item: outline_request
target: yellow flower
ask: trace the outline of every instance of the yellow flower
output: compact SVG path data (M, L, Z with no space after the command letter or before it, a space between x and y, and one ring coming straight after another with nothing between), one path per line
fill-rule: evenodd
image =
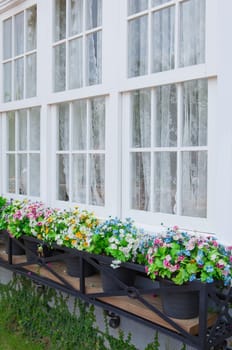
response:
M53 218L52 217L48 217L47 221L50 223L53 222Z
M45 234L48 234L49 230L49 228L47 227L45 227Z
M83 237L82 233L79 231L77 232L76 232L75 236L80 239L84 238Z
M76 240L72 240L71 244L74 246L76 245Z

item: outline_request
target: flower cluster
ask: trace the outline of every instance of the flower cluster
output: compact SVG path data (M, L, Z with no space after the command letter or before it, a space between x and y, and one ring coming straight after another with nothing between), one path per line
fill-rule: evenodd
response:
M136 259L137 254L139 245L139 231L134 225L132 220L128 218L123 221L117 218L109 218L109 219L97 226L93 236L89 251L98 254L105 254L111 256L116 259L114 262L114 268L121 262L132 261L133 263Z
M158 235L154 238L152 246L148 250L147 255L146 270L151 279L156 279L158 276L164 278L170 279L176 284L180 285L186 282L193 281L197 279L203 282L210 283L217 280L223 281L225 285L230 285L232 273L232 247L227 247L227 248L220 244L214 236L197 235L196 233L189 233L180 231L177 226L172 229L169 229L164 233Z

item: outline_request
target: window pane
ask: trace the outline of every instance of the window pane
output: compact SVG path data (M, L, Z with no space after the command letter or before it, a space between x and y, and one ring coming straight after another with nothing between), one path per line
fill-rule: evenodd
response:
M11 151L15 151L15 113L13 112L8 112L7 115L7 142L8 142L7 146L7 150Z
M105 106L104 99L99 98L101 99L94 99L90 101L90 113L89 124L90 122L89 129L89 135L90 139L89 141L90 145L90 149L104 149L105 147Z
M151 146L151 95L150 90L139 90L132 93L131 98L131 109L132 113L131 118L132 128L132 147L147 147Z
M70 10L69 29L69 35L71 36L79 33L82 32L83 22L83 0L70 0Z
M36 6L34 6L26 10L26 50L28 51L32 50L36 48L37 27L37 10Z
M152 0L152 6L158 6L166 3L172 0Z
M105 156L102 154L91 154L89 160L89 170L90 178L89 182L90 186L89 191L89 204L103 206L105 202Z
M83 83L83 70L82 49L82 44L83 40L82 38L78 38L69 42L69 87L70 89L82 87Z
M15 56L22 54L24 51L24 13L22 12L15 16L15 52Z
M147 9L148 7L148 0L128 0L128 15L131 15Z
M18 111L18 135L19 145L18 143L19 150L26 150L27 148L27 111L25 110L22 110Z
M36 60L37 58L36 54L31 54L33 55L28 55L26 58L26 96L27 98L36 96L36 86L37 82L36 69Z
M59 140L58 149L61 150L68 150L69 148L69 105L67 104L60 104L58 107L58 115L59 117L58 122L58 126Z
M23 194L26 195L27 193L27 168L28 170L27 163L27 155L25 154L21 154L19 155L18 156L18 166L19 164L18 173L18 178L19 194Z
M75 202L82 203L86 203L86 155L82 154L76 154L78 155L73 155L73 159L72 178L72 187L73 193L72 200Z
M12 57L12 19L10 18L3 22L3 59L8 59Z
M8 176L7 191L10 193L15 193L16 191L15 170L15 155L11 154L7 156L8 160Z
M73 149L76 150L85 150L87 145L86 146L87 138L87 117L86 112L87 114L86 107L86 101L75 101L73 104L73 111L72 132L72 139Z
M40 108L36 107L30 110L29 123L30 121L30 143L29 147L31 151L34 150L40 150Z
M186 216L199 217L206 217L207 213L207 151L193 151L191 152L183 152L182 157L182 186L181 188L182 192L181 194L182 210L181 214Z
M31 154L30 157L30 190L29 195L34 196L40 196L40 155L38 154Z
M207 88L207 80L195 80L183 84L183 109L182 132L182 140L183 146L203 146L207 145Z
M131 208L141 210L150 210L150 194L151 190L150 185L150 178L151 168L150 153L141 152L131 153Z
M23 99L24 95L24 59L22 58L15 60L15 71L14 84L15 92L14 90L14 95L16 100Z
M101 83L102 79L102 33L100 30L99 32L95 32L87 36L87 49L86 56L87 70L86 75L87 73L86 81L87 85L92 85Z
M172 147L177 145L177 91L175 85L165 85L167 86L158 87L156 90L156 108L154 129L155 143L155 147Z
M172 214L176 213L176 197L177 175L177 157L176 152L156 152L154 155L154 211L157 212L168 213Z
M102 0L86 0L86 29L91 29L96 27L101 26L102 22Z
M11 101L12 97L12 77L12 63L10 62L3 64L3 84L4 102L8 102Z
M55 0L55 15L54 22L55 20L54 33L54 40L57 41L58 41L65 38L66 36L66 0Z
M191 0L180 3L180 41L179 45L180 49L179 66L185 66L199 64L205 62L205 0Z
M68 201L69 199L69 156L67 155L58 155L57 160L58 169L57 173L58 181L58 200Z
M173 69L174 67L174 46L175 16L175 12L174 7L170 7L153 13L152 18L152 72L158 72Z
M146 15L137 19L132 20L129 22L128 35L128 76L131 77L147 74L148 67L148 20Z
M54 49L54 91L56 92L65 90L66 70L66 48L65 44L63 44L56 46Z

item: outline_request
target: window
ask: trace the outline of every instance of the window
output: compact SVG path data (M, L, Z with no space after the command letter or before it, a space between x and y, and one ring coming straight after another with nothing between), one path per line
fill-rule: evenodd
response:
M101 206L105 205L105 98L93 98L86 100L79 100L68 103L69 102L62 103L57 106L57 150L56 154L57 160L57 199L63 201L68 201L91 205Z
M37 79L36 74L36 65L37 55L36 50L37 42L37 9L35 5L3 21L3 102L9 102L15 100L19 100L36 96L36 83Z
M208 90L206 78L177 84L164 85L159 87L139 90L130 93L130 146L129 150L130 178L130 209L204 218L207 216L207 121Z
M205 63L205 0L190 0L180 1L154 0L150 2L138 0L128 0L128 78L132 77L171 70L176 68Z
M7 136L6 153L7 175L6 191L10 193L33 196L40 196L40 108L35 107L30 109L24 109L7 113Z
M54 70L53 75L53 86L55 92L98 84L102 82L102 0L55 0L54 38L53 51Z

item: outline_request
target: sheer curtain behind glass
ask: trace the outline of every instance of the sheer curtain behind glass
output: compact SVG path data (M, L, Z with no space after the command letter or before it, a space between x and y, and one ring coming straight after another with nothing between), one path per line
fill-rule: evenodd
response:
M176 209L177 167L177 152L164 151L160 152L155 152L154 157L154 209L156 212L171 213L175 213ZM177 147L177 93L175 85L167 85L156 89L156 109L154 127L155 147Z
M69 199L69 153L68 155L69 147L69 103L63 103L58 106L58 150L61 152L58 155L58 198L66 201Z
M79 203L86 203L87 199L86 197L87 189L87 169L86 171L87 163L87 156L86 152L87 146L87 102L83 100L73 102L72 107L72 148L73 152L72 159L72 201ZM77 151L79 153L73 153Z
M151 95L150 90L142 90L134 92L131 96L131 125L132 135L131 144L133 148L147 148L151 146ZM146 152L134 151L136 152L131 152L131 205L133 209L145 210L149 210L150 206L150 172L151 162L150 153Z
M207 152L203 150L195 151L187 151L182 153L182 214L189 216L206 217L207 213ZM185 146L207 146L207 115L208 111L207 104L208 97L207 80L199 80L195 81L184 83L183 90L183 118L182 122L183 126L182 135L182 144Z
M158 72L173 69L174 67L174 44L175 22L175 10L174 6L162 10L154 12L152 15L152 72Z
M129 21L128 26L128 77L133 77L147 74L148 68L148 16L143 16Z
M90 100L89 130L89 145L91 153L89 159L89 203L93 205L99 205L103 206L105 202L105 154L94 154L94 151L105 151L105 103L103 98L98 98Z
M180 28L179 43L180 49L179 62L179 66L183 67L183 66L199 64L205 62L205 0L191 0L180 3Z

